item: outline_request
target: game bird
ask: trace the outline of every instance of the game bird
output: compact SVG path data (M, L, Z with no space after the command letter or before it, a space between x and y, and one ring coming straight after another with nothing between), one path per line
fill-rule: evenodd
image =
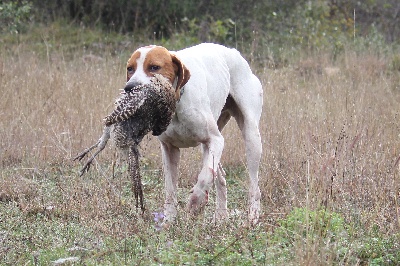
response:
M175 90L169 80L159 74L155 74L150 83L131 87L126 87L119 98L115 101L115 109L109 115L104 118L104 122L105 126L101 137L95 144L76 156L73 160L82 160L92 149L97 148L97 150L88 160L80 172L81 176L88 171L93 160L105 147L109 139L112 138L117 148L128 154L128 169L129 175L133 182L133 188L136 201L136 207L140 206L142 211L145 211L139 164L139 155L138 146L142 139L146 135L151 131L154 136L158 136L164 132L170 123L176 107Z

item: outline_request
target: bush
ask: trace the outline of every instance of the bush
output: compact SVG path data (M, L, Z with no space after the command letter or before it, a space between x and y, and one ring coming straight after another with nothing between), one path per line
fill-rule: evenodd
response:
M289 245L294 242L298 238L310 238L314 239L318 237L328 238L330 242L338 241L343 234L347 234L346 224L343 217L339 214L333 212L329 212L324 210L312 211L305 208L295 208L286 218L280 221L280 227L275 232L276 239L282 241L283 239L283 244Z
M369 264L367 265L400 265L400 250L399 235L393 235L386 238L382 237L377 227L373 227L372 232L366 237L358 244L356 253L361 261Z
M361 262L370 265L399 265L400 261L400 249L399 236L395 235L388 237L383 236L378 229L374 228L370 231L355 227L344 220L343 216L337 213L324 210L310 210L306 208L296 208L279 222L279 226L273 233L271 237L271 245L268 249L270 255L275 263L286 264L295 261L300 264L302 260L314 263L318 265L345 264L354 264Z
M26 1L19 2L11 1L12 2L0 3L0 32L14 33L17 34L26 29L26 24L29 20L31 15L31 11L32 7L30 3Z

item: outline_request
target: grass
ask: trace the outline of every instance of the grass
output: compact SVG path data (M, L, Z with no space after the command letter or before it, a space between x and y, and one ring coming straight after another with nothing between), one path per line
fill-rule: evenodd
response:
M237 126L231 121L223 132L226 144L222 160L227 172L229 220L221 224L212 223L214 193L204 213L196 219L187 216L184 208L189 191L200 168L200 151L196 148L182 150L179 186L179 214L176 225L161 229L153 214L163 212L163 182L160 152L157 140L149 136L141 145L143 174L147 211L143 216L136 210L130 181L126 174L126 166L119 167L113 172L112 163L117 156L111 144L97 160L90 172L82 177L76 175L81 165L70 160L74 155L98 139L102 131L101 120L111 109L113 101L125 81L124 64L128 55L143 42L132 37L108 35L103 47L101 33L88 29L53 27L34 30L16 40L6 35L1 42L0 55L0 137L0 265L46 265L63 258L77 259L64 264L107 265L182 265L395 265L400 263L400 207L399 154L400 73L396 67L398 52L383 54L368 50L361 51L348 47L334 61L322 52L311 55L305 53L289 62L287 68L267 69L256 63L263 55L261 46L259 58L252 58L252 66L264 85L264 111L260 125L264 150L260 171L263 210L259 224L253 228L246 225L247 178L243 146ZM69 31L70 40L61 34Z

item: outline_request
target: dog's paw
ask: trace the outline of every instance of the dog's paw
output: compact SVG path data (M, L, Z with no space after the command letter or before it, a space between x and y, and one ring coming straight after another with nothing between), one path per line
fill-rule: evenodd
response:
M173 204L165 203L164 206L164 222L171 223L173 223L177 215L177 211L175 205Z
M213 218L213 222L216 223L222 222L228 219L229 218L228 209L217 209L214 214Z
M257 200L251 201L249 208L249 216L248 214L249 223L252 225L256 225L258 222L260 214L260 209L261 209L260 205L260 201L259 199Z
M208 202L208 191L203 191L197 188L193 188L191 191L191 194L188 201L187 208L189 213L196 216L202 212Z

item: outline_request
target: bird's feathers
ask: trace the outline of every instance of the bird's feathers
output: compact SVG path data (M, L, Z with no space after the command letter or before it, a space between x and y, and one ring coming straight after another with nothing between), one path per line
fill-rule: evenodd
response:
M148 132L153 131L153 135L159 135L165 131L169 124L175 111L176 106L175 97L175 91L170 82L161 75L156 74L151 80L151 84L140 85L133 88L130 92L126 92L119 98L115 101L115 108L109 115L104 118L105 127L102 138L96 144L79 155L75 159L82 159L92 148L97 147L98 151L90 158L82 170L82 173L88 170L92 161L99 152L104 149L108 139L112 136L115 144L120 150L128 150L128 155L129 173L133 182L136 201L136 207L140 204L142 211L144 210L143 193L139 168L139 154L137 147L140 142Z
M139 109L147 109L145 115L148 116L161 115L161 121L157 119L159 123L165 124L165 123L169 124L171 117L175 110L174 90L170 82L161 75L157 74L152 79L150 84L139 85L135 87L129 92L124 93L115 103L116 106L112 113L104 118L105 125L109 126L116 123L124 121L136 115L139 115Z

